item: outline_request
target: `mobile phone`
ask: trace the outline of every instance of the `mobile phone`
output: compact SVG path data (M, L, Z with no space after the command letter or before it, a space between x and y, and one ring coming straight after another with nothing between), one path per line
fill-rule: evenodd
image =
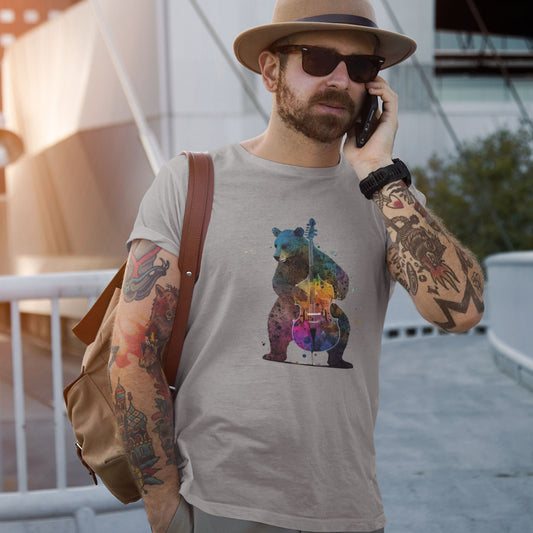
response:
M354 125L355 129L355 139L357 147L363 147L374 131L377 126L376 113L378 109L378 96L367 93L359 118L356 120Z

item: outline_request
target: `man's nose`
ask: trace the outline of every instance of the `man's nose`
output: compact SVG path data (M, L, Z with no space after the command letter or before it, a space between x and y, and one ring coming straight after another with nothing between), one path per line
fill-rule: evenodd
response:
M350 80L346 64L344 61L340 61L336 67L328 76L327 82L329 87L335 87L339 89L347 89L349 86Z

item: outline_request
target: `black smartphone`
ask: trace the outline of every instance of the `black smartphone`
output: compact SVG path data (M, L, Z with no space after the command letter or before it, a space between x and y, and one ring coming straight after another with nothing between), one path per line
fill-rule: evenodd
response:
M355 139L357 147L363 147L377 126L376 113L378 109L378 96L367 93L359 118L356 120L354 125L355 129Z

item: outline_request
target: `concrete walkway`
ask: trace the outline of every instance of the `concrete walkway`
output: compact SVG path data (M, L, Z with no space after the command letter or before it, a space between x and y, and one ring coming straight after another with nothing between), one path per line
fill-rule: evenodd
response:
M491 360L486 337L468 335L417 339L384 344L381 367L381 400L376 433L378 475L388 521L386 533L533 533L533 394L520 386L499 371Z

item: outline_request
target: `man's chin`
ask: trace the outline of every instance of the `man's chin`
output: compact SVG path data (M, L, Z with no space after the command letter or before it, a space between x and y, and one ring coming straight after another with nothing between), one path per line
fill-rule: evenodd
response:
M304 116L297 117L289 114L281 115L282 120L294 130L304 135L311 140L327 144L340 140L351 127L351 122L345 118L329 115L325 115L321 113L309 113Z
M332 122L334 123L321 124L312 129L312 134L308 136L320 142L327 143L335 142L339 140L349 131L350 127L344 124L340 124L337 122Z

